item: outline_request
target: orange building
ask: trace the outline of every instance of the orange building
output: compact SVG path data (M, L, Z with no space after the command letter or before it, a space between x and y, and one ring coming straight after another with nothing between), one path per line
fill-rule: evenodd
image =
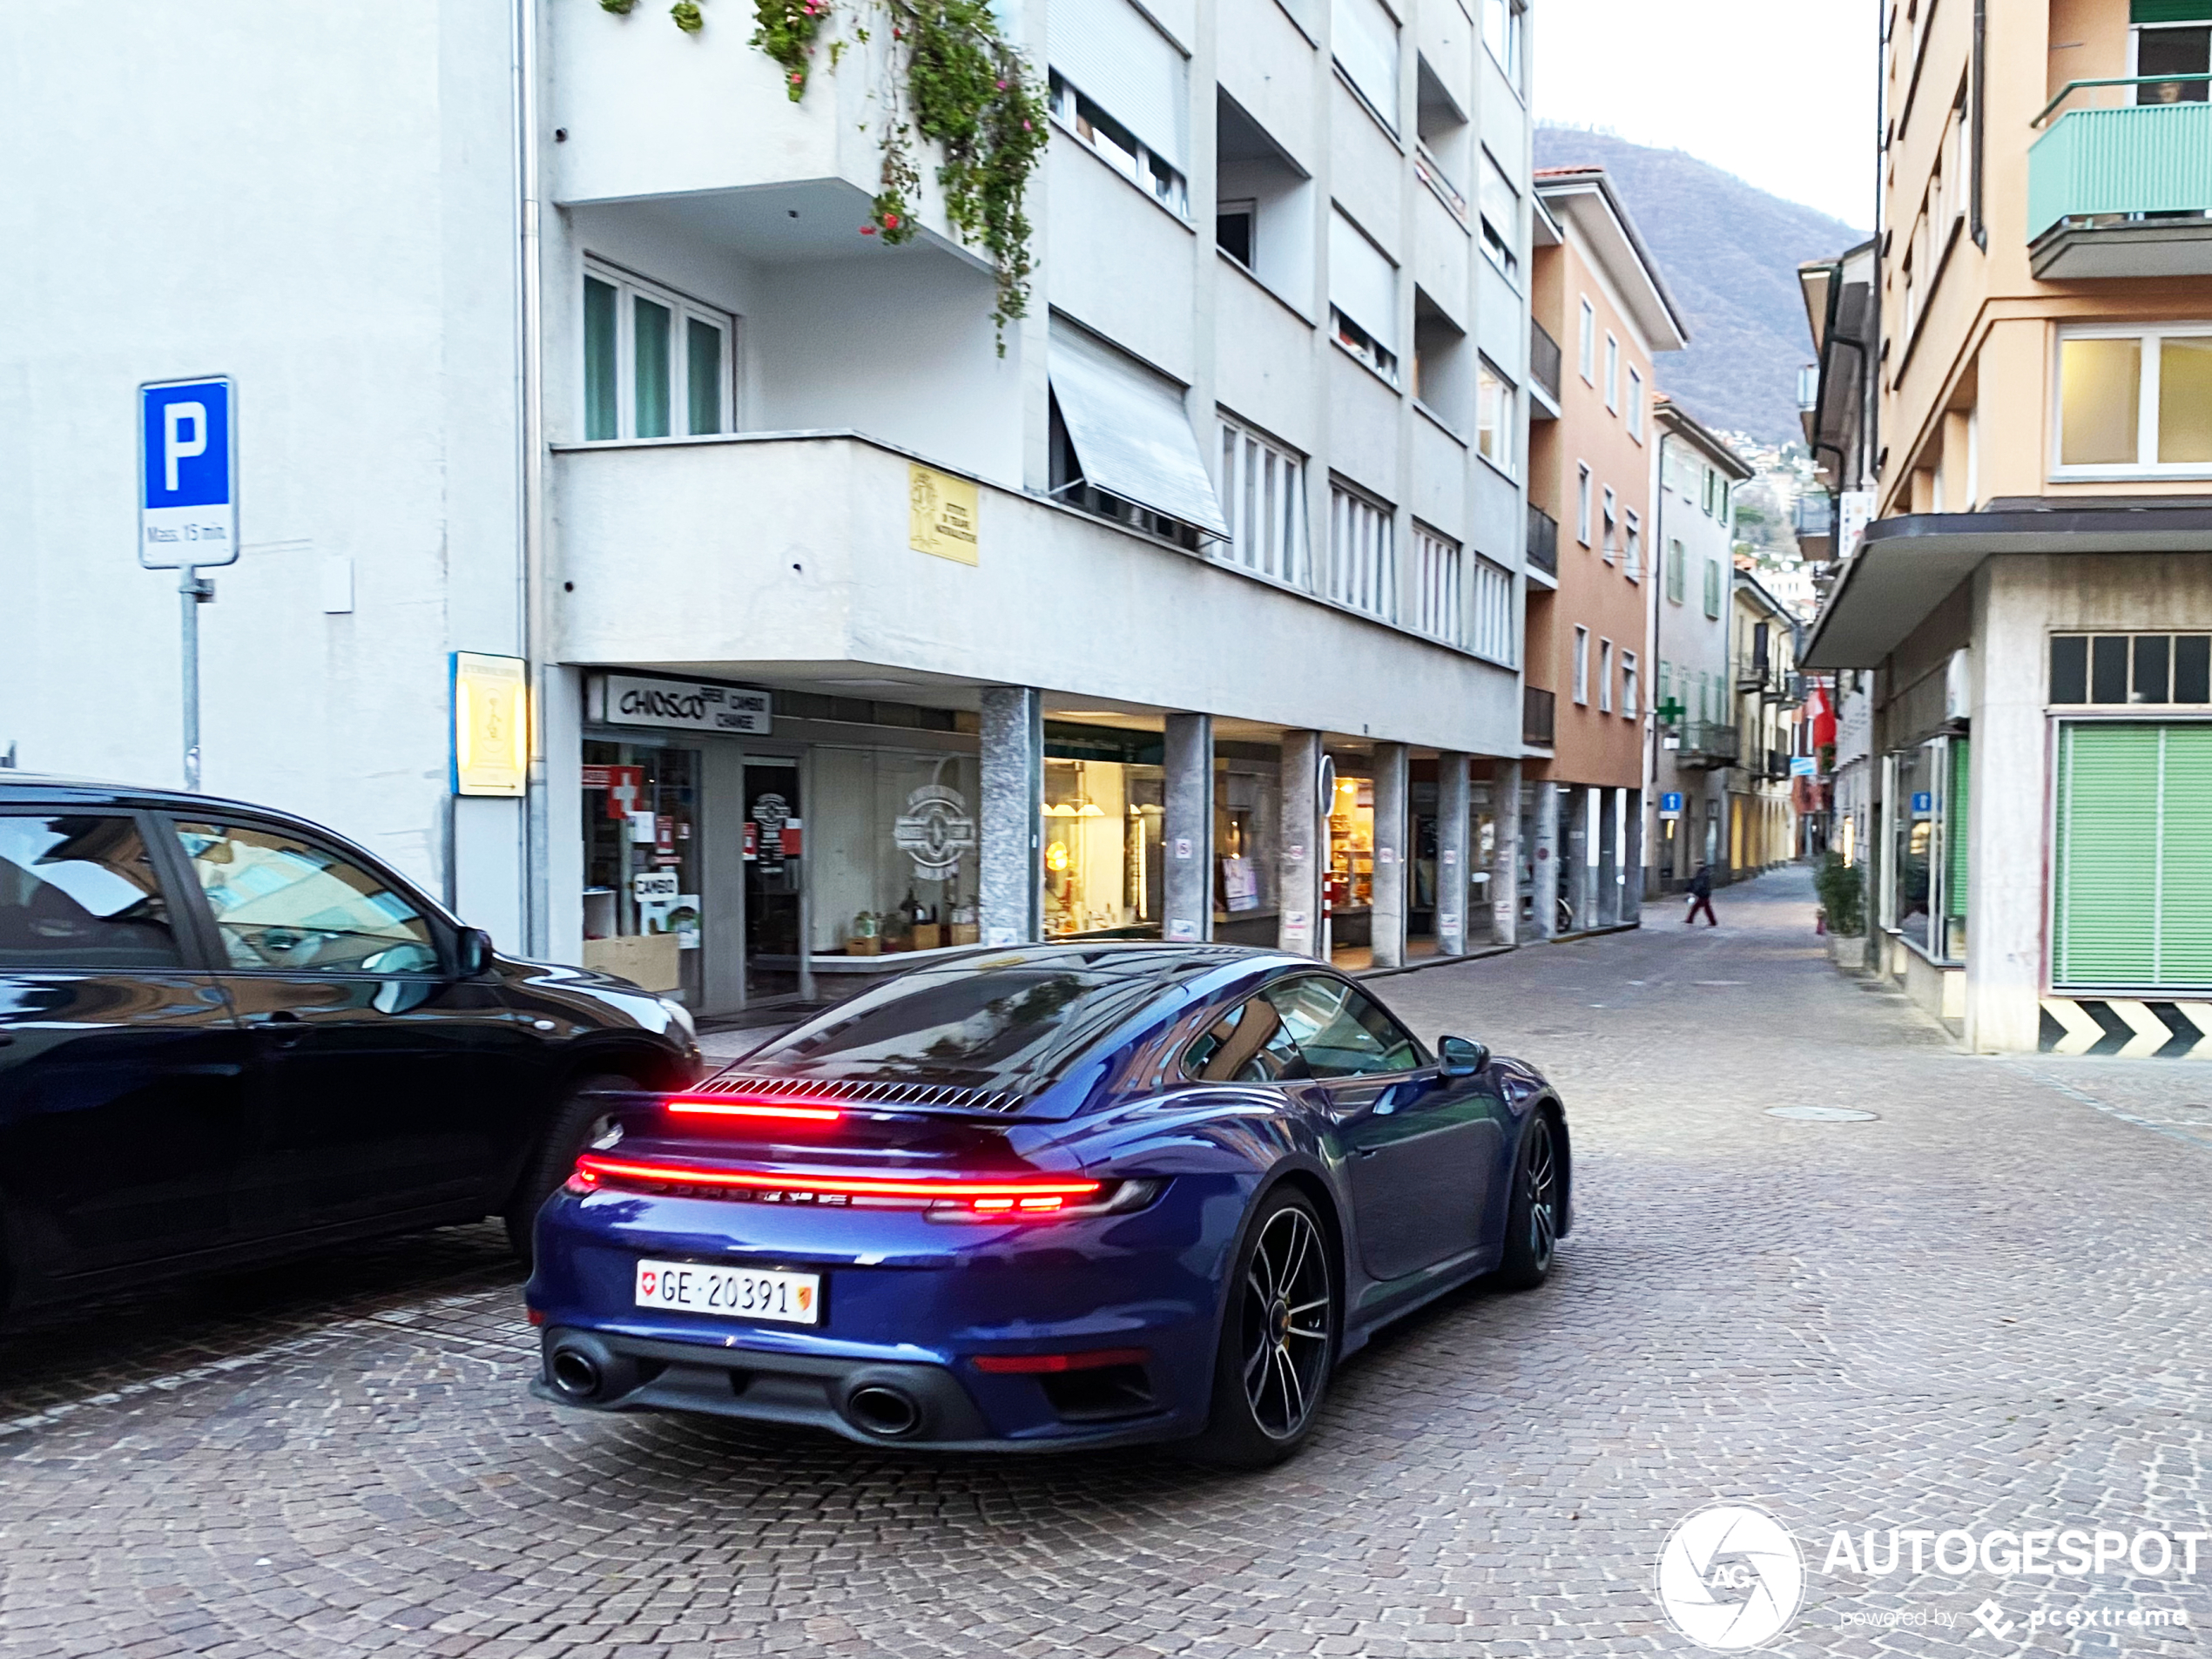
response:
M1531 931L1537 937L1635 920L1641 904L1642 736L1651 699L1647 647L1656 444L1651 421L1655 354L1683 347L1687 330L1648 250L1602 168L1539 169L1531 293L1534 355L1558 367L1531 399L1530 505L1552 523L1533 522L1526 632L1528 739L1535 752L1524 765L1535 787L1530 830ZM1534 544L1542 538L1556 543L1554 571L1539 570Z

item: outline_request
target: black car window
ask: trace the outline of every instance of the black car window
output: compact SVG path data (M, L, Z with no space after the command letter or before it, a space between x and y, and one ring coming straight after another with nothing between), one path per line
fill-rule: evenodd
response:
M997 966L962 963L914 971L840 1005L755 1052L745 1064L826 1076L916 1081L954 1086L1008 1089L1034 1088L1050 1078L1076 1055L1150 1003L1165 981L1160 966L1137 959L1015 961Z
M175 968L182 965L169 910L134 818L120 814L0 815L0 969Z
M1261 993L1280 1015L1286 1032L1303 1056L1309 1076L1324 1078L1409 1071L1421 1066L1424 1057L1418 1043L1379 1006L1345 981L1317 975L1293 978L1270 985Z
M181 821L176 828L214 917L230 968L304 972L427 974L441 968L435 934L420 908L391 881L308 840L269 827Z
M1189 1045L1184 1057L1184 1075L1201 1082L1272 1082L1307 1076L1304 1057L1291 1038L1280 1012L1263 995L1255 995L1231 1009Z

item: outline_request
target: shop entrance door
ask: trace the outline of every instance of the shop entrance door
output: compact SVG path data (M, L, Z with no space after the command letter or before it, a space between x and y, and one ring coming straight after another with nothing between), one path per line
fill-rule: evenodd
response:
M804 832L798 761L748 757L744 767L745 954L745 996L748 1002L795 995L801 990L802 913Z

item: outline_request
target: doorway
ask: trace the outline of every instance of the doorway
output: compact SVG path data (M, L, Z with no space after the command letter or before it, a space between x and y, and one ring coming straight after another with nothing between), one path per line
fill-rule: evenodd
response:
M804 827L799 762L794 759L747 758L744 765L744 940L745 994L747 1003L798 995L802 989Z

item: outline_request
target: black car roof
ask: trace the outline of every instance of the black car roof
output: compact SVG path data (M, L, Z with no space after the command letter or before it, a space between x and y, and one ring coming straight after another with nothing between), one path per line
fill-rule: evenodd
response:
M294 813L239 799L192 792L177 789L13 770L0 770L0 806L31 804L44 799L75 805L86 804L148 806L200 811L211 807L234 808L312 826L315 821Z

